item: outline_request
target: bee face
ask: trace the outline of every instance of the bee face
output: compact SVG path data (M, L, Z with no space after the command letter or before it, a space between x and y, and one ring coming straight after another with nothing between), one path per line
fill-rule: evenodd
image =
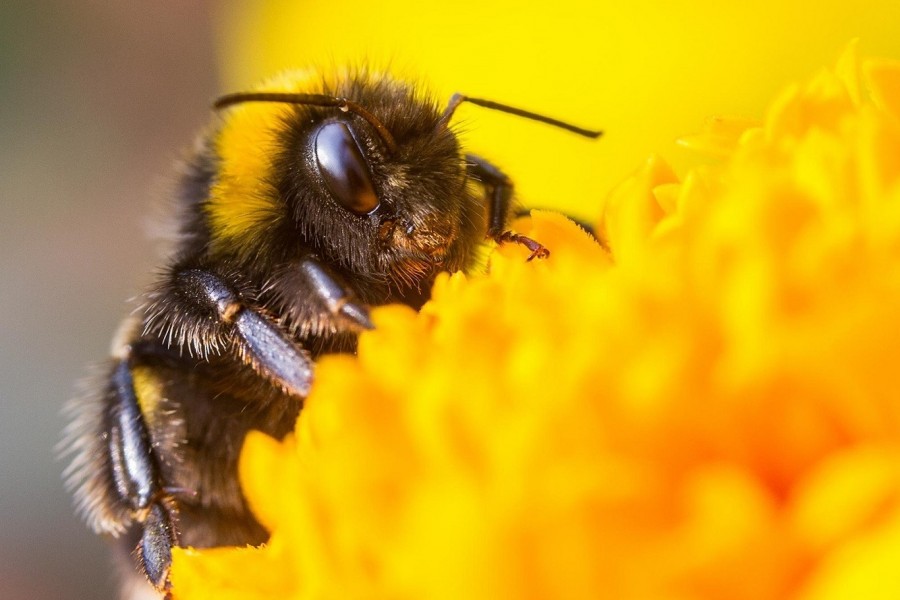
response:
M437 272L466 269L483 237L526 245L537 258L548 254L539 243L506 230L512 191L511 181L488 161L464 153L448 122L462 100L580 131L564 123L494 103L455 96L443 111L413 87L390 79L361 74L338 79L291 78L271 84L274 89L226 96L217 103L221 118L196 146L175 195L180 204L179 241L156 283L140 295L141 304L95 392L72 404L73 419L62 445L73 453L68 476L81 512L97 531L131 540L129 554L137 542L137 567L158 591L166 591L173 545L262 544L266 535L244 502L235 475L242 439L251 428L279 437L291 430L312 382L315 357L325 352L353 352L358 332L371 327L368 306L394 302L420 307Z
M384 281L394 288L417 286L440 270L464 268L484 228L484 202L467 190L465 162L455 135L441 121L437 107L414 99L411 91L381 110L376 102L372 114L393 134L390 146L365 119L332 108L298 107L285 117L275 168L278 194L282 198L300 237L328 258L362 279ZM358 102L366 102L366 92Z

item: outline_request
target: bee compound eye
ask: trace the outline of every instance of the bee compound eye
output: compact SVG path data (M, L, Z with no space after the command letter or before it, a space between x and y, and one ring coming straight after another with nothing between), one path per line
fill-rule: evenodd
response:
M367 161L359 145L346 124L339 122L327 122L318 129L315 139L315 150L317 165L328 189L336 201L349 211L362 215L370 213L378 207L379 201L374 189Z

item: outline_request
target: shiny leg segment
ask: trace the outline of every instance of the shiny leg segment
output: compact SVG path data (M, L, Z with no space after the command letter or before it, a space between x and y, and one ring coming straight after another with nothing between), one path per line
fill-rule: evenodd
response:
M110 463L117 494L122 502L130 507L134 519L142 525L143 532L138 549L140 563L152 584L159 590L165 590L168 584L168 573L171 562L171 548L177 544L174 504L168 496L162 483L159 467L135 388L129 361L125 358L115 366L110 382L110 395L106 413Z
M470 154L466 156L468 173L484 186L488 208L488 236L498 243L517 243L523 245L531 251L528 261L537 258L547 258L550 253L548 249L538 242L530 238L506 229L509 219L510 208L512 201L513 184L509 177L491 163L477 156Z

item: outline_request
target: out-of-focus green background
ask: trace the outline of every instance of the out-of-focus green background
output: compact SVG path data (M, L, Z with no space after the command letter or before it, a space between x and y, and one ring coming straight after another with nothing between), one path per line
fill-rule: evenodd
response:
M115 591L107 548L74 517L59 475L63 465L54 459L53 447L64 424L59 410L90 362L105 358L116 323L131 309L126 300L146 281L157 259L146 226L157 196L165 192L172 164L209 116L208 107L217 90L210 5L196 0L161 2L40 1L8 0L0 4L0 597L4 600L113 599Z
M701 129L704 117L721 113L758 118L778 90L834 61L847 41L860 35L862 53L900 57L900 4L893 0L834 2L766 0L753 4L682 0L617 4L567 0L550 5L504 0L431 4L402 0L347 0L339 5L321 0L117 2L86 0L6 1L0 4L0 600L112 599L115 586L106 547L73 516L53 449L64 424L59 411L90 363L105 358L115 326L132 307L125 301L150 279L158 255L149 232L155 210L169 188L172 165L209 117L209 102L221 91L232 91L287 65L386 57L405 71L423 73L444 95L453 89L551 113L555 116L606 129L607 136L595 143L467 106L459 111L474 140L517 181L526 200L544 207L559 202L584 218L598 214L603 194L654 150L679 163L674 137Z

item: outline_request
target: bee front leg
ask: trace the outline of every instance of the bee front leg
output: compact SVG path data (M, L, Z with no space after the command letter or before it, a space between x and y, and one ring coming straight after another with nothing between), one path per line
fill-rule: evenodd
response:
M351 330L372 329L374 326L370 319L368 308L357 299L354 291L313 254L301 259L299 266L299 272L311 289L313 295L323 303L334 320Z
M334 269L325 264L317 255L310 253L284 267L269 280L263 292L275 312L283 316L285 321L299 337L320 340L337 334L349 339L364 330L373 328L368 306L358 296L354 288Z
M470 154L466 156L468 174L484 186L489 209L488 218L488 236L498 243L517 243L523 245L531 251L528 261L536 258L547 258L550 253L548 249L538 242L525 236L506 229L509 220L509 216L512 199L513 183L506 174L489 162L475 155Z

